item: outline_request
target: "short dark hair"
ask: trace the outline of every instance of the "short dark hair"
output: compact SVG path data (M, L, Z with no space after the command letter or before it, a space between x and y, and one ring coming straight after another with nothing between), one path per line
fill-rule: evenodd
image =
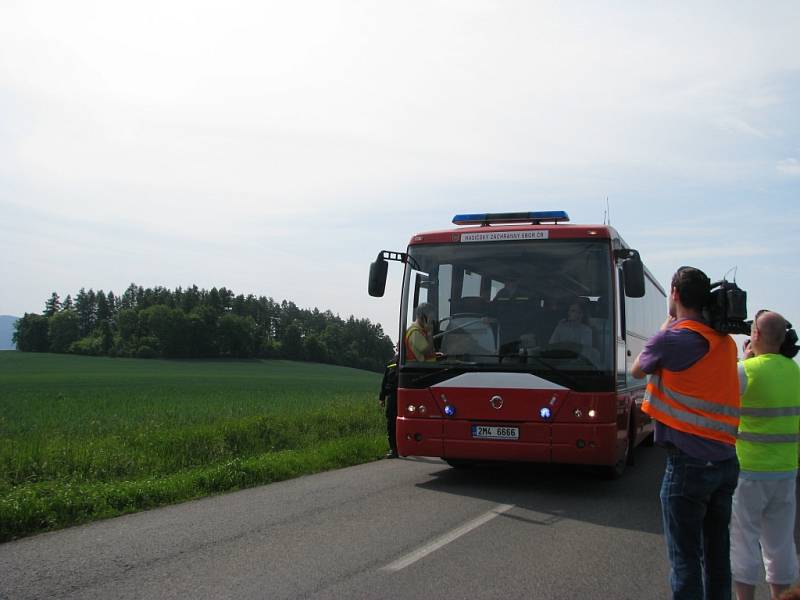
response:
M693 267L684 266L679 268L673 276L671 283L671 287L677 290L682 305L686 308L699 310L706 306L708 302L710 291L710 280L703 271Z

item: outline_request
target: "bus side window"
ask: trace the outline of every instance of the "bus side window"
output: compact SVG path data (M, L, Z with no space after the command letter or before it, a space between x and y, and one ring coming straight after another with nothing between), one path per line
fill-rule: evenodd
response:
M624 288L624 278L622 269L618 267L618 276L617 280L618 286L618 292L617 313L618 331L617 333L618 339L625 340L627 327L625 309L625 302L626 300Z
M490 292L489 299L494 300L499 291L505 287L503 283L499 281L495 280L490 280Z
M461 294L460 297L474 297L481 296L481 285L482 279L481 275L466 270L464 271Z
M422 303L428 303L428 290L425 284L426 278L420 273L416 273L415 277L415 281L413 305L415 307Z
M618 389L625 389L627 386L627 354L626 333L625 302L624 281L622 269L617 269L617 286L618 292L616 306L617 326L618 328L616 336L616 381Z

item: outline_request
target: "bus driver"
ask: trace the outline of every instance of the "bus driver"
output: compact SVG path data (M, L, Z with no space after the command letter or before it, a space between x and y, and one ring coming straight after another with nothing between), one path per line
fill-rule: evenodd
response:
M562 319L557 325L550 339L550 344L565 343L573 343L580 344L585 348L592 348L592 330L589 324L588 316L581 300L574 300L569 306L566 319Z

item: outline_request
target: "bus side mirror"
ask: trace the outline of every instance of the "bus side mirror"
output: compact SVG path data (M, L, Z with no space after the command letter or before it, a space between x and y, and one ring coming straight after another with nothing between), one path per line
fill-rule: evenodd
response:
M381 297L384 295L388 268L388 262L381 257L375 260L370 266L368 291L370 296L377 297Z
M643 263L637 253L622 262L625 291L625 296L633 298L642 298L645 294L645 287Z

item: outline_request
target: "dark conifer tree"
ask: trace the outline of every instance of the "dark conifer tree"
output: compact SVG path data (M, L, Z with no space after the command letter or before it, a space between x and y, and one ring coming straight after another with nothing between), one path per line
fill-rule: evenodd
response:
M113 291L109 291L107 295L107 300L111 319L115 318L118 308L117 303L118 305L118 300Z
M103 290L99 290L96 294L96 322L101 323L105 321L110 321L112 314L107 298Z
M62 306L59 295L54 291L51 296L46 302L45 305L44 316L51 317L62 308Z

